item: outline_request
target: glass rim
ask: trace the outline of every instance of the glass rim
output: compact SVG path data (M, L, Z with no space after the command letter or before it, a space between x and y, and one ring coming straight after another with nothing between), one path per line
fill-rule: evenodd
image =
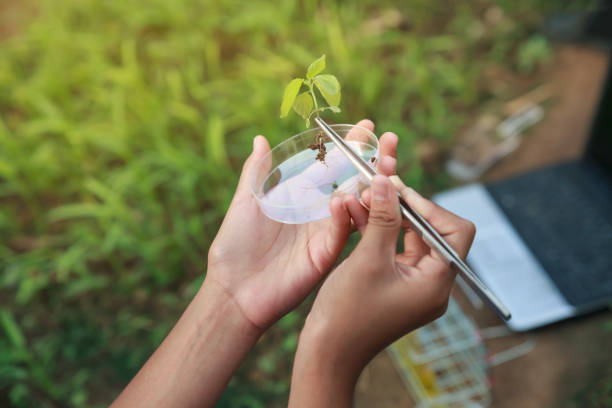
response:
M279 150L287 144L295 139L305 135L307 133L319 130L319 127L311 128L296 134L283 141L274 147L255 163L253 173L250 178L249 182L249 186L252 194L260 205L262 203L262 199L256 191L256 181L257 171L266 158L272 155L274 152ZM359 125L353 124L334 124L329 125L332 129L345 127L352 128L360 128L367 132L368 136L376 142L374 147L377 156L380 147L378 137L369 129ZM288 205L274 204L266 203L267 207L272 206L275 208L288 208L305 209L317 207L317 203L302 206Z

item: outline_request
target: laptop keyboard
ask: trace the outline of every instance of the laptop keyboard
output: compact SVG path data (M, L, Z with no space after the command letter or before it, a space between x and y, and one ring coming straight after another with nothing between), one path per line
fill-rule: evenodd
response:
M573 162L533 172L489 186L488 190L568 302L573 306L580 307L612 300L612 180L605 170L594 163L584 162Z

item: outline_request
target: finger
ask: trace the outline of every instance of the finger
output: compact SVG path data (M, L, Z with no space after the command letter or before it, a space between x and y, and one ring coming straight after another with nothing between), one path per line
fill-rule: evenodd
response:
M380 156L389 156L393 158L397 159L397 154L398 136L391 132L385 132L381 137L379 141L380 151Z
M366 188L361 194L361 203L369 212L371 200L371 188Z
M366 188L361 194L361 199L360 204L369 211L370 207L371 197L371 192L370 188ZM406 219L402 218L402 227L406 229L410 229L410 225L409 223Z
M326 248L331 259L335 260L342 250L347 240L350 233L351 223L351 218L347 209L340 197L334 197L330 202L331 221L328 233L326 237Z
M368 212L361 204L354 195L347 195L344 199L344 203L352 219L356 229L362 234L364 233L368 220L369 215Z
M430 252L429 248L422 240L418 234L410 228L410 224L406 219L402 219L402 227L406 229L404 235L404 252L397 256L397 262L407 265L414 266L422 257ZM370 189L367 189L362 192L361 198L364 205L369 207L371 198ZM394 177L388 178L393 182Z
M389 178L399 190L402 197L408 204L412 208L429 222L447 241L458 253L463 258L466 256L475 235L475 228L474 224L446 210L434 203L424 198L411 188L404 185L402 181L396 175Z
M425 244L416 231L409 229L404 232L404 251L397 256L397 262L408 265L414 266L426 255L432 250Z
M451 291L453 286L455 275L443 262L428 255L423 258L421 262L416 266L405 266L398 263L398 270L403 274L411 278L409 281L411 285L418 286L421 298L426 300L422 306L424 321L420 324L424 324L433 319L442 315L446 309ZM403 294L405 294L405 289L402 291L401 285L393 285L391 290L395 291L396 295L391 294L388 296L396 296L401 299ZM430 311L425 314L425 310Z
M250 193L250 184L254 178L261 176L262 177L266 177L271 167L271 155L264 159L265 155L270 152L270 146L267 140L264 136L258 135L253 140L253 149L243 166L237 190L237 193Z
M397 192L387 177L380 175L376 175L372 181L370 209L368 223L362 240L360 244L367 245L372 248L376 248L382 252L388 251L394 255L395 251L397 238L401 225L401 217L399 209L399 202L397 196Z
M387 132L379 139L379 159L376 165L377 169L381 174L389 176L395 174L397 165L397 151L398 137L393 133Z
M365 143L369 142L373 132L374 128L374 124L371 120L365 119L358 122L356 126L352 127L345 137L345 140L348 141L365 142Z
M375 127L375 126L374 122L368 119L363 119L356 124L356 126L360 126L365 128L369 130L369 131L373 131Z
M416 267L430 279L433 279L442 284L451 284L455 278L456 272L437 256L430 255L426 255L417 263Z
M381 156L377 163L377 169L379 173L388 176L395 174L397 161L394 157L388 156Z

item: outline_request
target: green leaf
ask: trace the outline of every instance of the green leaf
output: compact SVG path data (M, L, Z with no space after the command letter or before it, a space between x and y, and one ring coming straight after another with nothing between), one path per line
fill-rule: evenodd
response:
M307 119L311 111L313 106L313 102L310 94L304 92L297 96L293 105L293 108L302 118Z
M286 86L283 97L281 107L281 113L280 117L286 117L290 110L293 105L297 95L303 82L303 78L295 78Z
M67 285L65 295L66 299L78 296L90 291L100 290L108 286L109 280L107 276L103 276L89 275L77 280L74 280Z
M341 112L341 109L339 107L335 106L323 106L318 108L318 112L331 111L335 113L337 113ZM312 117L312 114L311 115Z
M5 309L0 311L0 325L3 327L7 337L14 346L20 348L24 347L25 343L25 339L19 327L19 326L11 312Z
M341 98L341 94L340 83L334 75L324 74L314 77L314 82L316 86L319 90L325 99L329 106L338 106Z
M208 124L208 131L206 137L206 141L207 153L209 154L212 161L218 164L223 164L228 163L228 158L225 146L225 121L220 117L216 115L212 115L209 119Z
M326 57L324 53L323 55L312 63L310 65L307 70L307 79L311 79L318 74L324 70L326 66Z
M49 211L48 215L50 222L84 217L101 217L108 213L103 205L95 203L78 203L76 204L68 204L57 207Z
M38 274L38 275L30 276L20 282L18 290L16 294L15 299L17 303L22 305L28 303L33 297L38 292L49 284L49 274Z

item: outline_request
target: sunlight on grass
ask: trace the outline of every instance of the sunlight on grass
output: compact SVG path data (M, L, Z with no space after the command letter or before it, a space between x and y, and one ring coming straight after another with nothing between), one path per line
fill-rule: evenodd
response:
M11 9L25 7L18 24L0 38L0 296L0 405L29 406L104 406L119 392L171 327L203 279L208 248L232 196L242 162L249 153L254 135L265 134L274 145L302 129L300 118L278 119L284 85L324 52L329 66L343 85L343 112L333 117L337 123L353 123L365 117L376 120L378 132L393 130L400 135L401 174L412 186L430 191L445 181L439 174L425 174L414 153L417 141L431 138L444 150L475 107L491 97L481 85L481 72L487 65L500 64L510 71L532 72L549 53L545 40L532 34L543 13L529 1L507 2L501 10L493 2L365 1L353 3L305 1L153 0L142 2L79 0L53 0L27 6L12 1ZM301 320L298 312L289 315L265 337L225 393L221 405L254 407L284 403L291 361ZM499 18L494 21L486 15L492 9Z

